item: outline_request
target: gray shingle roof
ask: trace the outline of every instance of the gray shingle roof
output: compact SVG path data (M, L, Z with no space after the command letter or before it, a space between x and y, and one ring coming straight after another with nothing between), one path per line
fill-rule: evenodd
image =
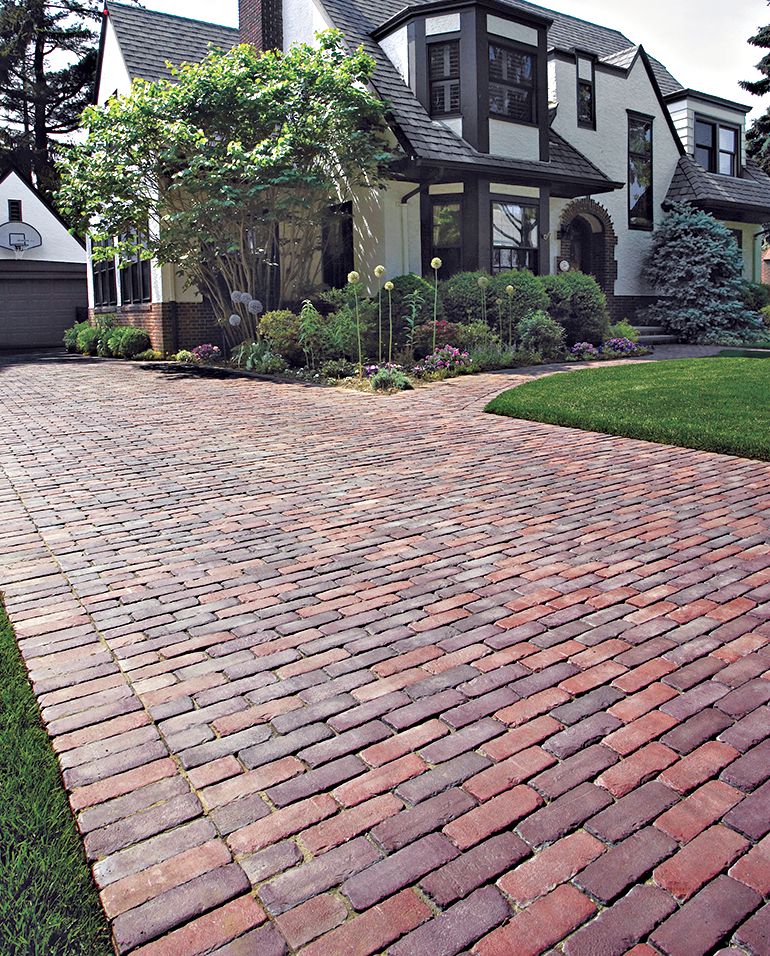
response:
M660 62L648 56L650 64L663 96L679 91L683 88L679 83ZM607 65L616 67L626 70L630 69L641 48L638 44L623 50L601 57L600 62Z
M679 162L666 198L667 202L685 201L706 209L731 210L746 221L762 221L770 219L770 179L758 166L749 162L742 177L731 177L709 173L690 156L682 156ZM757 219L750 219L752 213Z
M432 119L380 47L370 36L380 21L404 8L400 0L378 0L376 12L365 0L325 0L324 5L334 24L343 32L350 46L362 45L376 60L374 86L390 107L397 125L406 140L405 149L415 158L441 163L457 163L506 170L513 174L533 174L558 180L577 176L585 181L586 188L598 192L615 188L608 177L571 145L551 131L551 161L546 163L498 157L480 153L442 123Z
M200 62L212 46L228 49L238 43L239 34L237 29L157 12L108 0L107 6L108 16L115 29L130 77L146 79L152 81L172 75L165 64L169 61L176 66L183 62Z

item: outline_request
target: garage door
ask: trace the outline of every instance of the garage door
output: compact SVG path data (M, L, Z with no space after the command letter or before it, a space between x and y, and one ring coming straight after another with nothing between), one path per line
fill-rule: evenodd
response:
M0 262L0 350L61 347L63 332L78 320L78 310L87 307L87 295L85 268L62 263L30 263L22 261Z

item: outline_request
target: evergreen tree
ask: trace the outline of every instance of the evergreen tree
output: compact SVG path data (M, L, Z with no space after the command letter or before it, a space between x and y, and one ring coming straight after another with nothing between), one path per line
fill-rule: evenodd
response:
M770 110L753 123L752 127L748 131L746 140L748 155L758 163L766 171L770 174ZM760 78L756 80L740 82L741 87L756 96L763 96L770 93L770 52L766 52L756 66L757 70L762 74ZM770 51L770 24L759 28L758 32L748 40L749 44L761 50Z
M98 29L103 3L99 0L3 0L0 4L0 158L12 161L26 174L34 176L40 189L52 197L58 181L53 159L59 142L80 126L80 115L92 96L96 68Z
M741 251L730 231L712 216L685 203L678 203L673 205L654 233L649 257L645 265L645 276L659 297L657 303L646 311L645 325L661 325L687 342L730 344L756 338L763 326L757 313L750 311L744 303L745 284Z

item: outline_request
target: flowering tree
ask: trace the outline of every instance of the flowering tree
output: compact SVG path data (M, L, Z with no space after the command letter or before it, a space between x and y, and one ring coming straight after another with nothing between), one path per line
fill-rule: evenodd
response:
M305 294L314 286L319 268L322 227L331 204L348 197L354 187L377 188L387 155L382 134L384 105L367 87L375 64L361 49L348 56L336 30L318 34L318 46L296 45L287 52L260 52L248 45L211 53L201 62L175 68L173 80L135 81L130 94L84 111L85 141L71 150L62 167L61 205L92 232L95 259L113 257L112 237L117 237L117 255L124 260L137 256L179 266L198 290L212 301L222 323L232 312L231 292L243 290L262 299L268 309Z

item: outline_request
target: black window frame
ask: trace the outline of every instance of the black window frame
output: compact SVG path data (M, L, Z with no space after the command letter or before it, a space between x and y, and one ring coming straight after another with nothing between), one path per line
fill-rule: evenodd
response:
M114 258L96 261L92 258L91 265L95 308L106 308L118 306L116 264ZM107 243L100 244L92 242L92 250L95 245L107 245L111 247L115 244L111 241Z
M654 227L654 122L654 116L628 111L627 148L628 180L627 189L628 229L643 231L653 231ZM649 217L636 222L633 212L639 200L632 204L632 164L635 159L649 162L649 168L650 184L648 189L649 201ZM641 123L648 124L650 129L649 157L632 150L631 131L632 123Z
M493 275L514 269L523 271L528 270L535 275L539 275L540 265L540 247L539 236L541 224L541 208L539 200L531 197L511 196L500 194L493 194L490 198L490 271ZM494 214L496 205L512 205L535 210L535 220L536 224L535 241L534 246L504 246L495 244L495 218ZM503 263L497 255L496 250L524 252L526 260L526 265Z
M464 254L462 232L464 209L463 194L457 193L456 194L430 195L430 237L431 259L435 257L441 258L442 262L441 276L447 278L463 270L463 262ZM457 245L447 246L439 246L434 243L436 226L435 217L435 210L442 206L458 206L459 241ZM453 258L456 260L453 264Z
M119 267L121 300L121 305L140 305L152 303L152 281L150 260L142 258L137 254L129 260L121 262Z
M741 130L739 125L723 122L719 120L696 114L694 121L693 157L708 172L718 175L734 178L738 178L740 174L742 145ZM735 152L721 149L720 136L723 129L735 134ZM698 144L698 125L710 127L712 134L711 146L707 146ZM731 170L728 174L720 170L720 160L723 155L732 157ZM710 162L704 163L698 151L710 153Z
M8 222L14 222L18 223L23 222L23 204L21 199L8 199Z
M576 114L578 127L595 131L597 127L596 92L596 58L576 52ZM590 95L590 117L581 117L581 109L583 102L581 95L581 88L586 88ZM581 63L590 63L591 75L590 79L581 76Z
M496 36L487 36L487 85L488 89L487 118L527 126L539 126L538 88L538 51L525 45L501 39ZM491 51L493 47L522 56L529 57L532 65L531 71L532 77L531 84L527 84L505 80L493 80L491 74ZM500 86L512 89L529 89L530 95L531 118L525 119L492 110L492 86Z
M442 38L435 41L426 43L426 66L428 82L428 102L430 116L443 118L460 117L462 113L462 87L460 59L460 38L446 39ZM453 46L456 50L456 73L451 69L452 57L449 57L449 71L439 76L434 77L432 69L433 63L433 52L440 48L448 48ZM434 108L434 87L442 86L446 87L456 83L457 109L451 109L452 93L449 94L449 109L438 110ZM444 102L446 107L446 91L444 92Z

